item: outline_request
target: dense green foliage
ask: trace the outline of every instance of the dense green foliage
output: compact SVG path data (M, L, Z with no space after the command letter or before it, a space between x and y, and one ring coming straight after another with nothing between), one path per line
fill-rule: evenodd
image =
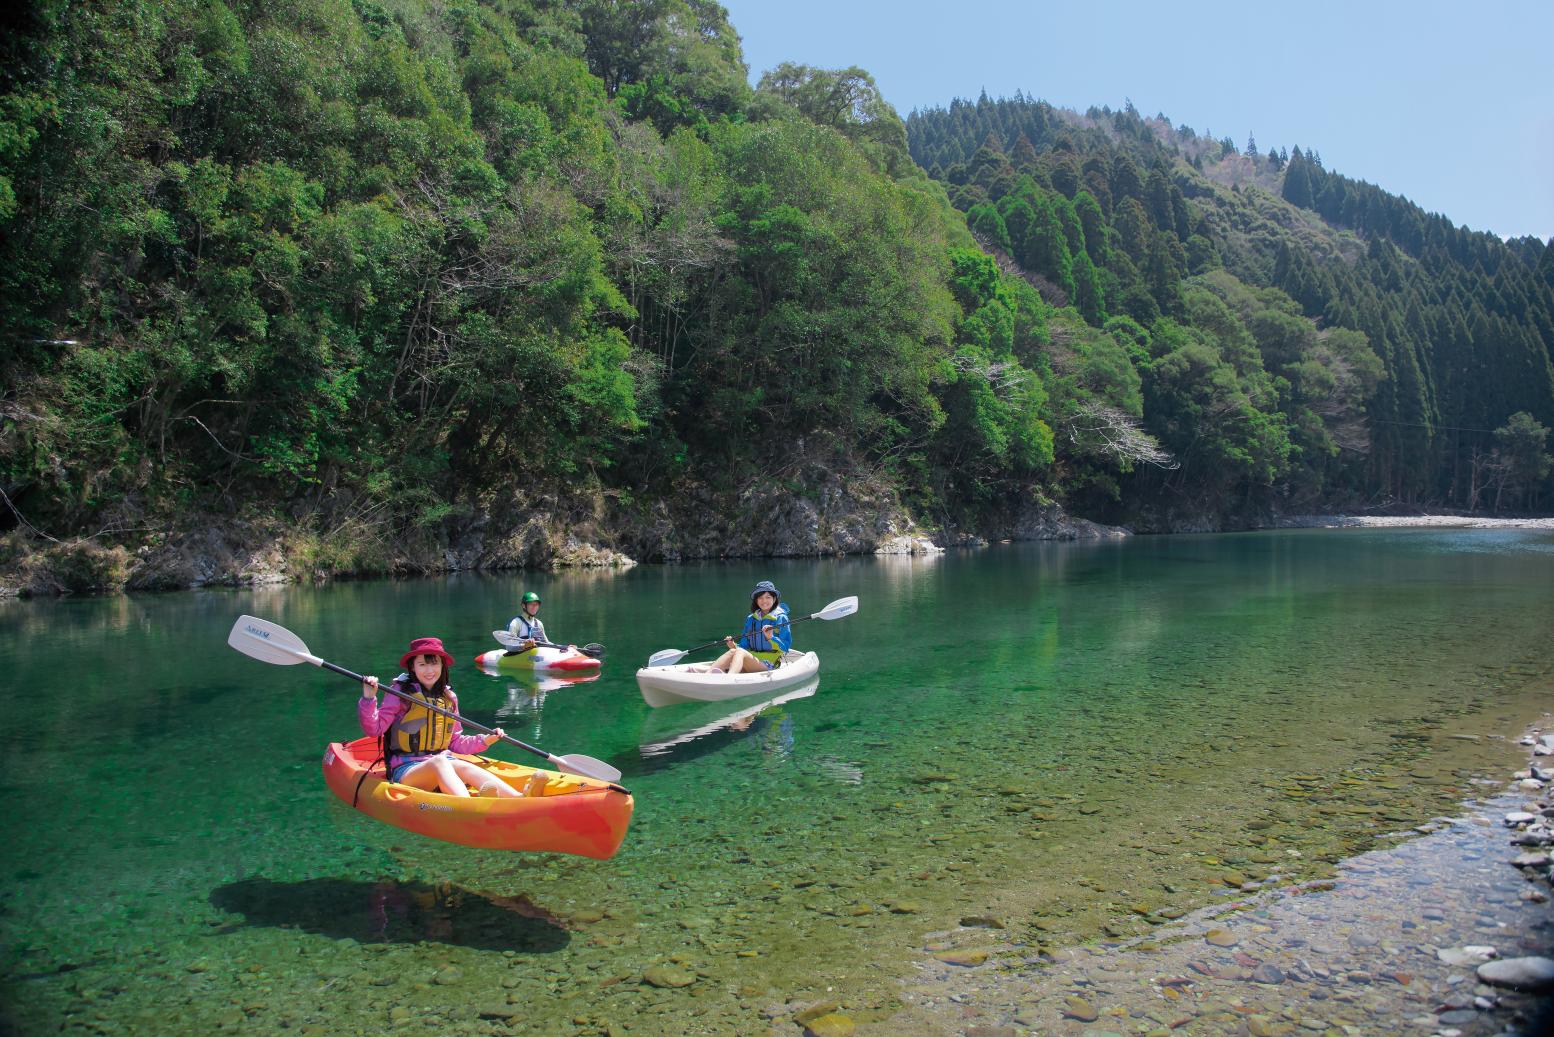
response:
M949 523L969 524L1048 497L1131 515L1165 502L1222 517L1283 505L1385 495L1484 506L1534 506L1549 490L1542 431L1554 423L1554 257L1538 242L1499 243L1324 170L1313 155L1258 157L1127 112L1078 118L1020 98L898 117L866 72L782 64L752 88L727 12L710 0L284 0L138 0L81 4L50 0L27 7L0 43L0 485L18 517L58 532L148 528L214 512L281 509L317 527L355 516L411 528L479 514L490 492L576 486L649 502L695 480L730 489L759 478L801 484L815 470L870 475ZM1245 188L1227 189L1221 171L1244 166Z
M961 479L984 495L1031 480L1053 458L1041 378L1013 355L1035 358L1048 306L998 273L970 289L956 273L971 242L952 209L907 156L904 126L863 71L782 66L753 90L724 10L704 0L453 3L306 0L254 6L213 0L148 0L107 5L43 4L9 37L0 138L5 405L0 480L22 514L58 530L281 502L325 522L354 509L422 525L479 511L481 494L518 483L544 493L566 483L664 494L683 477L784 478L811 464L881 473L927 499L954 492Z
M1010 252L1058 300L1071 299L1088 322L1104 326L1107 313L1123 315L1138 324L1134 360L1145 386L1144 424L1182 465L1170 475L1147 471L1124 488L1135 504L1164 488L1179 500L1263 500L1286 506L1374 498L1465 507L1535 506L1548 500L1547 469L1530 460L1517 464L1507 436L1522 428L1521 443L1554 423L1554 246L1530 238L1509 242L1466 230L1378 188L1325 171L1315 155L1245 149L1127 109L1074 115L1019 96L916 113L908 120L913 156L943 182L978 237ZM1279 198L1321 219L1290 210Z

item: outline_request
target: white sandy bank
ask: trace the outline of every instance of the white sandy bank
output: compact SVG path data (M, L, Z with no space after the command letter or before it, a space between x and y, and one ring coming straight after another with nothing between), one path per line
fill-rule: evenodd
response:
M1522 518L1494 518L1446 515L1386 516L1372 515L1316 515L1312 516L1287 516L1276 523L1277 528L1397 527L1498 528L1554 529L1554 517Z

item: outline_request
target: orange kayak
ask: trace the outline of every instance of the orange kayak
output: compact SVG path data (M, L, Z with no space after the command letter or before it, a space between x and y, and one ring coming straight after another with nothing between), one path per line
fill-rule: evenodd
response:
M382 822L435 839L482 849L563 853L599 859L612 858L623 841L634 809L633 796L594 779L539 769L548 780L541 794L514 799L474 795L467 798L420 790L385 780L377 738L365 737L346 743L331 743L323 757L323 773L330 790L343 802ZM483 757L463 756L518 788L523 788L537 769Z

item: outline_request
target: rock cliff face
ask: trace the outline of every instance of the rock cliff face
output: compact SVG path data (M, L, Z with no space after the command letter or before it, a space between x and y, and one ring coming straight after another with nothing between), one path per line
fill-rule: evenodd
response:
M630 553L647 562L728 557L809 557L873 552L885 539L916 531L915 523L890 488L864 480L846 480L828 473L816 477L809 485L751 484L734 494L720 496L704 485L691 487L685 493L655 503L644 517L616 514L617 534Z
M852 554L934 554L948 547L984 547L989 540L1077 539L1128 535L1122 530L1068 517L1054 504L1035 505L980 532L923 529L887 483L818 471L792 485L761 482L723 493L703 483L689 483L672 496L641 504L607 493L567 496L494 495L430 528L392 530L364 521L350 521L320 530L274 518L263 520L214 519L192 528L158 534L132 546L86 542L46 545L24 542L15 533L0 543L0 595L178 589L214 585L262 585L357 576L422 575L456 571L630 566L637 563L737 557L813 557Z

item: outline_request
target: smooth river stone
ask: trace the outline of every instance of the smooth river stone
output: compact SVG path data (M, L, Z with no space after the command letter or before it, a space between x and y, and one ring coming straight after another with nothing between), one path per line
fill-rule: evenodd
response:
M688 986L695 982L695 976L685 971L667 966L653 966L643 971L643 980L654 987L665 988L675 988Z
M1251 977L1253 981L1263 984L1272 985L1282 984L1285 980L1285 975L1280 969L1270 963L1263 963L1253 970Z
M803 1026L820 1017L838 1012L841 1006L839 1001L824 1001L816 1004L793 1015L792 1020L796 1025Z
M964 967L973 967L983 964L988 958L991 953L987 950L953 950L934 954L936 959L947 964Z
M1227 930L1219 929L1208 930L1204 938L1207 943L1220 947L1233 947L1239 943L1239 938Z
M1436 953L1439 960L1452 967L1462 967L1479 964L1493 957L1496 953L1495 948L1485 945L1470 945L1462 948L1438 949Z
M1554 959L1542 957L1519 957L1486 962L1478 967L1477 973L1479 980L1492 985L1510 987L1521 990L1540 991L1554 987Z
M1096 1008L1084 999L1076 996L1065 997L1063 1015L1081 1022L1092 1022L1096 1020L1099 1014Z
M807 1037L848 1037L856 1031L856 1025L850 1017L840 1014L828 1014L813 1020L806 1024L804 1032Z
M973 915L961 918L960 925L969 928L984 928L1001 929L1005 928L1005 924L1001 919L991 916Z

